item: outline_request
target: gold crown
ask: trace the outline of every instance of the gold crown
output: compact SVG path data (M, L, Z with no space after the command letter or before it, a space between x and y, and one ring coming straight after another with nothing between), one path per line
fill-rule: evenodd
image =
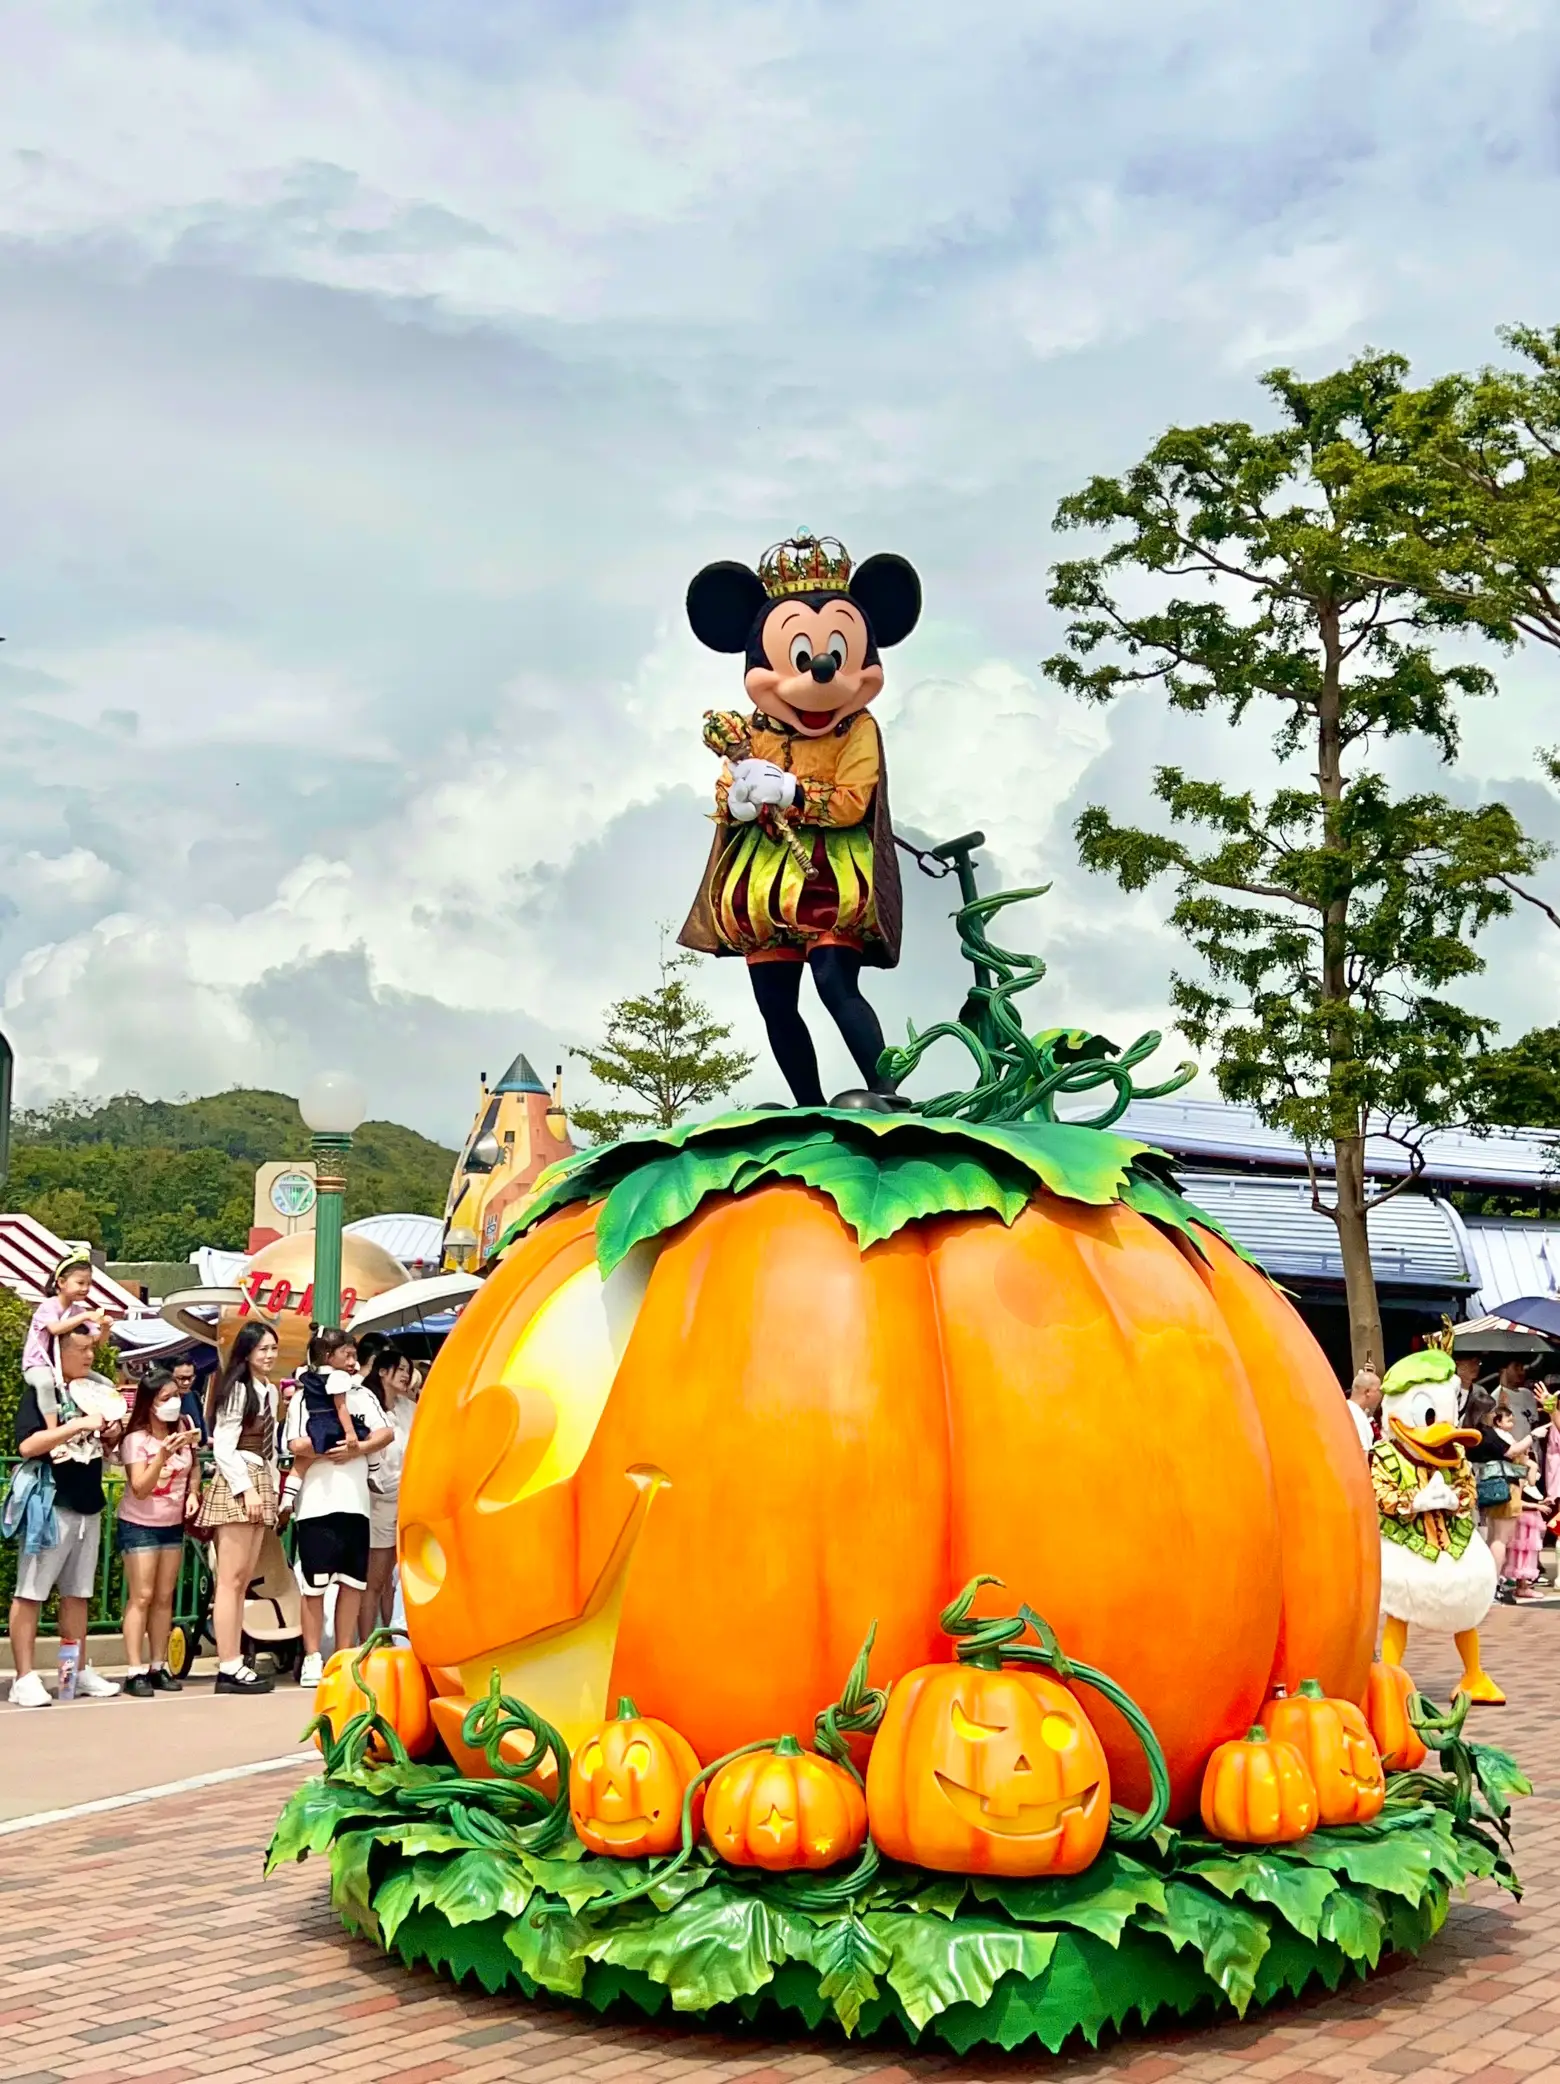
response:
M1424 1344L1426 1350L1437 1351L1449 1355L1455 1355L1455 1327L1451 1319L1443 1313L1442 1320L1442 1329L1425 1337Z
M759 561L758 574L769 598L818 591L845 591L853 569L849 555L837 538L817 536L802 529L792 537L767 549Z

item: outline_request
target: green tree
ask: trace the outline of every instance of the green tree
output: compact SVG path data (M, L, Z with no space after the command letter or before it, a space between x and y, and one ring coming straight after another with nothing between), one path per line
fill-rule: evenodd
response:
M1447 994L1483 968L1472 939L1514 900L1498 878L1526 873L1538 855L1504 805L1466 811L1426 792L1396 794L1367 763L1373 741L1419 736L1449 762L1457 749L1459 703L1495 691L1485 668L1439 661L1426 637L1455 617L1447 598L1381 575L1445 493L1404 429L1405 362L1371 353L1316 383L1279 369L1262 379L1280 414L1274 430L1238 422L1169 431L1121 478L1098 477L1059 505L1058 526L1116 531L1102 555L1057 565L1048 597L1069 618L1065 652L1046 663L1050 676L1085 699L1106 703L1133 686L1156 685L1176 711L1223 713L1232 726L1275 704L1281 782L1266 798L1165 766L1153 778L1169 832L1119 825L1104 806L1087 807L1075 826L1082 862L1133 892L1166 875L1177 892L1170 920L1201 960L1201 974L1171 980L1180 1028L1196 1046L1215 1050L1219 1089L1299 1137L1310 1157L1313 1202L1338 1228L1355 1365L1384 1360L1380 1312L1369 1247L1367 1215L1407 1181L1373 1186L1365 1174L1366 1131L1395 1137L1418 1173L1423 1133L1477 1107L1469 1069L1493 1026ZM1142 575L1193 585L1137 612ZM1314 1154L1331 1147L1330 1187Z
M733 1033L729 1024L716 1023L707 1004L694 995L680 973L697 965L697 957L689 953L667 956L663 938L658 985L649 993L620 999L608 1011L603 1041L593 1048L570 1050L586 1064L593 1078L611 1094L632 1095L641 1105L576 1106L570 1110L573 1124L598 1141L610 1141L636 1127L671 1127L691 1109L726 1094L753 1068L754 1055L722 1047Z

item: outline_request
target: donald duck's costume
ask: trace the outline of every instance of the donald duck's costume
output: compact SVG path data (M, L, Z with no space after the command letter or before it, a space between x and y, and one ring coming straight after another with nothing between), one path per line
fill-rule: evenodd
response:
M1458 1384L1451 1353L1432 1348L1397 1361L1383 1377L1381 1411L1383 1436L1371 1450L1371 1469L1382 1537L1383 1662L1401 1665L1410 1625L1452 1632L1464 1669L1456 1689L1474 1702L1502 1705L1506 1698L1481 1667L1478 1627L1493 1602L1497 1580L1494 1560L1477 1527L1476 1480L1463 1448L1478 1443L1479 1434L1457 1425Z

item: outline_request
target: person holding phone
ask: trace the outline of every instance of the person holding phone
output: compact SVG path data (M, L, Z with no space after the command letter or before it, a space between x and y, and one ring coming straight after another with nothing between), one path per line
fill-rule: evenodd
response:
M118 1545L123 1559L125 1594L122 1628L127 1662L126 1696L142 1699L183 1689L169 1669L167 1655L185 1528L200 1503L195 1461L200 1435L184 1414L179 1390L169 1369L153 1365L139 1386L119 1454L128 1479L117 1515Z

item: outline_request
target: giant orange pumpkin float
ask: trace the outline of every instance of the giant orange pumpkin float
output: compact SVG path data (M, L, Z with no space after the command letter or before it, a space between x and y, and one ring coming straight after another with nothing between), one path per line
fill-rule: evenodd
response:
M954 1123L796 1112L735 1118L586 1155L546 1182L531 1223L465 1311L431 1372L407 1454L400 1499L403 1583L412 1642L444 1694L476 1699L493 1669L577 1743L619 1692L681 1731L705 1759L769 1731L805 1726L876 1619L875 1672L894 1677L943 1653L935 1616L955 1588L980 1570L995 1572L1043 1608L1071 1653L1105 1669L1140 1703L1164 1746L1178 1816L1193 1809L1208 1753L1251 1723L1270 1686L1318 1675L1329 1694L1359 1699L1370 1663L1379 1567L1374 1505L1362 1457L1330 1367L1290 1305L1177 1197L1140 1144L1096 1130L1040 1122L997 1133ZM864 1250L850 1169L868 1164L918 1211ZM1141 1808L1147 1789L1140 1749L1112 1708L1095 1713L1117 1799ZM1101 1510L1131 1471L1132 1523L1126 1539L1100 1543ZM978 1157L1011 1196L973 1204L966 1175Z

